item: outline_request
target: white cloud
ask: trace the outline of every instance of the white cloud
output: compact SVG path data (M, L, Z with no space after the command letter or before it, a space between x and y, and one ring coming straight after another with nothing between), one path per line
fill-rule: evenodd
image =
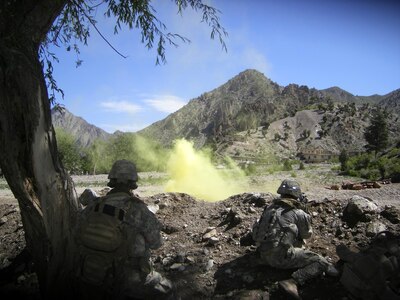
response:
M186 104L186 102L181 98L176 96L170 95L152 95L154 96L149 96L143 100L143 101L157 110L161 112L168 113L172 113L178 110Z
M125 113L134 114L142 110L142 107L138 105L124 101L107 101L105 102L101 102L100 105L108 111L120 113Z

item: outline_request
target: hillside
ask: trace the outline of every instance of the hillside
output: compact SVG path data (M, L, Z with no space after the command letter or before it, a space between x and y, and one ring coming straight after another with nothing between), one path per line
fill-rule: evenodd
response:
M248 158L261 160L266 159L272 155L287 158L320 151L336 155L344 148L351 153L364 151L364 132L376 105L388 111L389 138L392 143L397 143L400 130L400 88L386 95L356 96L338 87L321 90L293 84L283 87L272 81L256 70L245 70L221 86L194 99L176 112L138 132L138 133L169 147L177 138L184 138L193 141L196 148L211 146L218 154L231 156L243 160ZM65 109L63 115L56 111L52 112L53 124L64 129L75 136L79 145L87 147L96 139L108 139L111 135L75 116Z
M108 139L111 135L103 130L87 122L82 118L74 115L65 108L64 107L61 111L56 109L52 109L51 113L52 117L53 126L61 128L75 137L78 145L82 147L87 147L91 145L96 139L100 139L104 140Z
M237 153L233 148L239 148L239 152L260 153L264 152L269 155L273 153L283 156L297 155L304 150L311 151L322 148L336 154L343 148L353 152L362 152L365 141L363 135L365 127L369 125L369 119L376 104L390 112L388 123L390 127L390 138L394 143L397 138L400 128L399 116L400 112L400 92L397 90L386 95L356 96L337 87L321 90L293 84L283 87L275 83L256 70L245 70L223 85L192 100L178 111L144 129L138 133L159 141L168 147L177 138L185 138L193 141L197 149L209 144L220 152L231 155Z

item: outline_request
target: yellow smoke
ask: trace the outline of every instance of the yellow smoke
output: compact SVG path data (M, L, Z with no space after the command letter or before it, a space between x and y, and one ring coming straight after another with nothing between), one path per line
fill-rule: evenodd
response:
M161 171L165 169L165 165L167 160L167 151L158 144L157 143L137 134L134 140L134 148L137 154L140 159L139 166L146 170L152 170Z
M197 151L193 148L193 144L183 139L176 141L167 163L167 170L171 178L167 183L165 188L167 192L181 192L189 194L203 200L212 201L222 200L227 198L232 195L244 192L244 188L242 188L238 185L239 179L243 179L244 175L232 160L229 161L229 170L219 170L213 164L209 155L204 151Z

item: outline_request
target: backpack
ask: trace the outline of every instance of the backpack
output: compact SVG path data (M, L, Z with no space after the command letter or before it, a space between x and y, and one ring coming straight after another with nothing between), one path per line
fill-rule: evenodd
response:
M284 236L286 231L285 227L281 224L280 220L282 213L287 212L276 205L274 205L265 209L259 221L255 223L253 227L253 231L252 235L254 240L259 243L266 243L271 244L272 247L277 247L280 243Z
M79 260L78 277L84 282L98 286L111 282L115 276L115 268L118 263L127 253L127 246L124 242L125 238L123 227L124 218L126 213L125 210L113 206L106 203L107 197L99 198L97 204L86 208L85 218L81 222L78 231L77 239L79 247Z

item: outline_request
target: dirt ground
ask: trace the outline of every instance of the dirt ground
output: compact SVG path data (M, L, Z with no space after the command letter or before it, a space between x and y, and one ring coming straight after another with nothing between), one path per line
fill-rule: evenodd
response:
M259 265L257 261L257 251L248 235L253 224L276 194L251 192L239 194L218 202L206 202L182 193L159 193L142 197L163 224L164 245L153 253L154 267L175 283L182 299L289 299L278 287L277 281L290 278L291 270L279 270ZM400 184L387 184L379 188L360 190L330 190L326 184L314 184L306 189L309 202L308 209L313 218L313 237L307 241L306 247L321 254L342 269L334 248L341 243L348 245L354 251L366 246L371 238L368 229L368 225L378 220L390 230L400 234ZM18 296L25 299L40 299L36 278L29 255L25 249L24 231L20 218L18 203L9 193L3 191L0 196L0 299L10 299ZM298 288L302 299L349 299L349 296L340 283L338 278L322 276ZM355 195L367 197L378 205L380 213L370 215L368 219L354 224L348 224L343 219L343 211L349 199ZM103 188L98 188L99 194Z

